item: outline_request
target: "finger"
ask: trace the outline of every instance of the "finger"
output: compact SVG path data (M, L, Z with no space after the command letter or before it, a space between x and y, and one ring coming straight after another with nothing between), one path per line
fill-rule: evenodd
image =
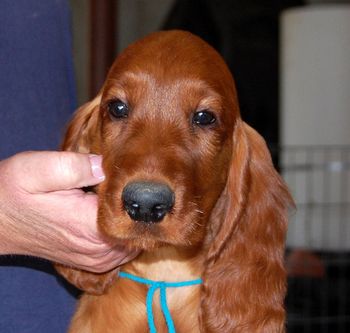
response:
M16 174L23 188L29 192L34 193L48 192L78 188L95 185L103 181L104 177L103 171L101 165L101 156L69 152L46 152L26 152L15 156L16 168Z

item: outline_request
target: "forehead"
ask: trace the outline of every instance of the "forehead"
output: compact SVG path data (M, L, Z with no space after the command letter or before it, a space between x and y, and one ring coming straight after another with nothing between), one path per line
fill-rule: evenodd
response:
M109 73L106 82L106 88L111 87L117 83L122 85L133 84L133 81L152 80L156 85L163 86L169 86L186 82L189 85L194 88L203 87L201 89L210 88L212 92L218 93L229 103L233 106L237 104L237 98L233 79L231 74L224 61L218 53L204 41L197 37L189 33L181 31L166 31L152 34L138 41L127 48L118 56Z

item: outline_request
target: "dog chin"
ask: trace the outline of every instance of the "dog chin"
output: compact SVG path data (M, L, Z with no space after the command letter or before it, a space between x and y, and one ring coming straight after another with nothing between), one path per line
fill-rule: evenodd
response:
M166 247L188 248L195 248L202 242L202 238L200 237L193 239L191 242L187 241L186 242L176 241L173 239L166 239L164 236L164 239L153 238L152 236L146 236L134 237L134 236L130 238L126 237L121 240L125 246L133 250L140 250L150 252L161 248Z
M190 247L194 246L203 239L203 230L193 230L191 234L187 234L185 238L184 233L174 234L162 229L158 223L150 223L148 224L127 219L125 220L118 218L119 225L114 225L113 220L101 220L99 224L101 232L110 239L116 241L133 250L137 250L152 251L165 246ZM108 221L111 223L106 223Z
M174 239L167 239L166 236L160 237L154 237L156 236L142 234L138 235L135 233L129 234L131 235L124 234L121 236L114 235L113 239L118 239L118 241L131 250L140 250L149 252L165 247L173 246L180 247L190 247L195 246L198 242L184 242L174 241Z
M139 239L125 239L123 240L127 247L131 249L141 250L146 251L152 251L168 245L170 245L165 242L153 239L145 238L141 238Z

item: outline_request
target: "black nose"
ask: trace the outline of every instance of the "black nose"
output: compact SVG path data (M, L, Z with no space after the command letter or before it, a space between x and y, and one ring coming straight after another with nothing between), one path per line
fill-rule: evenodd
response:
M174 192L165 184L152 182L134 182L127 184L122 193L122 198L125 210L133 220L143 222L158 222L162 220L166 214L170 211L173 206L175 198Z

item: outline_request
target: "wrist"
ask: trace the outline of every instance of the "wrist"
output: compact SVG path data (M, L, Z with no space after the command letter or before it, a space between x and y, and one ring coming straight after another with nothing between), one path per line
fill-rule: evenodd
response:
M11 232L11 228L9 228L8 217L7 217L2 214L0 214L0 255L16 254L19 250L20 249L16 249L15 243L15 239Z
M30 246L25 245L28 243L23 237L22 233L18 229L17 231L18 222L15 217L11 217L10 215L7 215L5 210L0 206L0 255L31 255L30 251L26 250L26 248L30 250Z

